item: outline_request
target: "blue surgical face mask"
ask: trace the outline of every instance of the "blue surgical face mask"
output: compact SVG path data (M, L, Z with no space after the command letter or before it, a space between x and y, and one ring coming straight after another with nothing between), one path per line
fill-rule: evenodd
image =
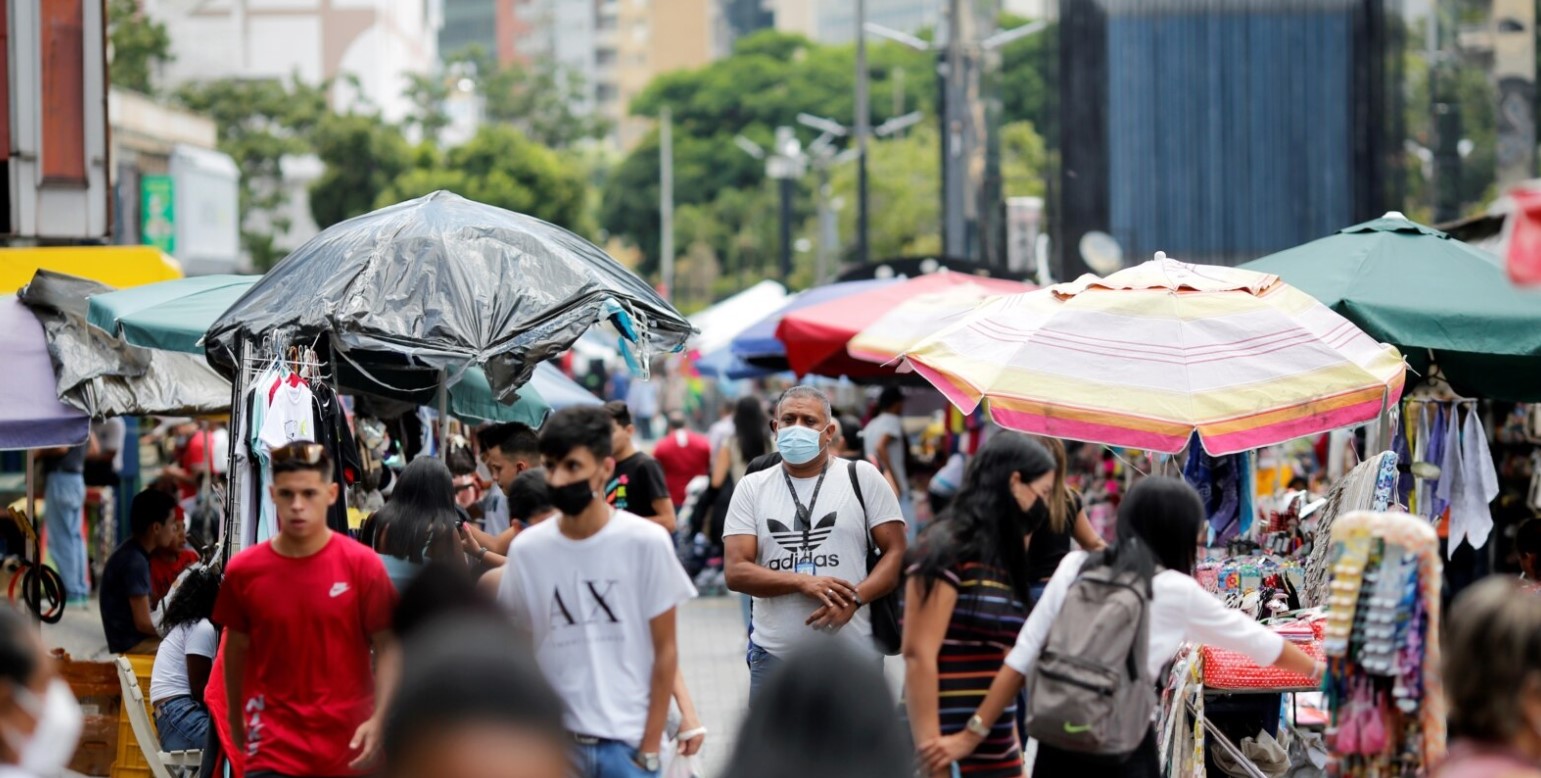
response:
M819 431L808 427L798 426L781 426L777 436L777 446L784 460L793 465L803 465L815 459L823 448Z

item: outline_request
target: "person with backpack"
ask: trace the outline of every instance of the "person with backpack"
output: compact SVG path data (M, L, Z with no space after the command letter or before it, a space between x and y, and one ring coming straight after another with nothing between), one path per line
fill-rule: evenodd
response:
M842 640L877 657L875 614L891 614L891 594L898 585L906 546L905 525L896 496L873 464L838 460L832 456L832 444L839 430L826 395L811 387L797 385L781 396L773 420L781 463L746 476L736 488L724 526L726 584L728 589L753 596L752 635L748 650L751 706L765 679L790 651L822 635Z
M1157 683L1183 642L1202 643L1241 653L1260 665L1270 665L1319 681L1324 667L1271 630L1222 603L1191 577L1206 517L1202 501L1192 487L1177 478L1153 477L1138 482L1119 506L1116 542L1102 552L1073 551L1065 557L1022 629L986 697L962 731L919 744L921 765L934 773L975 752L1020 689L1030 681L1028 729L1039 743L1034 776L1160 776L1153 722L1157 704Z
M1044 447L1019 432L997 434L981 448L964 473L956 502L922 533L907 572L903 645L907 713L915 743L925 743L963 730L976 705L984 700L995 672L1000 668L1028 614L1030 600L1026 540L1041 519L1034 509L1050 492L1055 478L1055 459ZM958 760L962 772L974 778L1021 778L1023 759L1014 728L1013 703L974 751Z

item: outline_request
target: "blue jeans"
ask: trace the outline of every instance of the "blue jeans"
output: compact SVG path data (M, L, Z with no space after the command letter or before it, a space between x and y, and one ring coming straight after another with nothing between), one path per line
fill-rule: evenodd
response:
M783 661L754 643L751 638L748 648L746 657L749 669L750 680L749 701L752 706L760 689Z
M68 598L72 600L89 598L90 592L87 550L82 534L82 515L86 494L83 474L54 471L46 477L44 515L48 536L48 549L51 560L62 578Z
M161 749L165 751L197 750L205 747L210 724L210 717L206 707L191 697L184 696L167 701L156 710L155 718Z
M635 759L636 749L622 742L607 740L602 740L594 744L578 744L576 752L578 773L583 778L655 778L660 773L647 771L638 766Z

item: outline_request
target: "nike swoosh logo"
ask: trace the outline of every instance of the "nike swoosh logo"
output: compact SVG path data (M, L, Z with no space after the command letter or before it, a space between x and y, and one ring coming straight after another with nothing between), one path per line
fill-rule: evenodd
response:
M1075 725L1067 721L1063 726L1064 731L1068 734L1078 734L1086 732L1091 729L1091 725Z
M332 586L329 593L331 597L336 598L347 592L350 588L348 584L344 582L338 582Z

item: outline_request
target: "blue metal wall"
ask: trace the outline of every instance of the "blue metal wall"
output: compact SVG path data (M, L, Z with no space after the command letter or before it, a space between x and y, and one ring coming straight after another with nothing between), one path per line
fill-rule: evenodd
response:
M1089 229L1109 231L1123 247L1126 263L1142 262L1158 249L1183 260L1235 264L1320 237L1394 206L1395 172L1387 167L1399 147L1394 56L1384 8L1378 0L1062 0L1062 105L1065 168L1060 250L1066 276L1074 276L1076 240Z

